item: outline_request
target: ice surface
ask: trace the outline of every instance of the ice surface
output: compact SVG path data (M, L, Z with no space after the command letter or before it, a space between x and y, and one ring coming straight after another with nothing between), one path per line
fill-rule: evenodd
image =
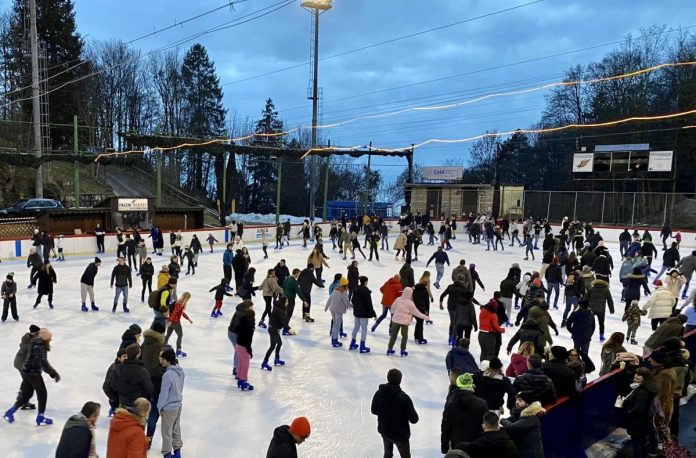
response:
M297 309L292 324L299 335L283 338L282 357L288 364L269 373L258 368L269 343L266 331L258 328L253 340L254 355L248 381L256 387L254 392L239 392L232 374L232 350L226 330L237 300L225 300L224 317L215 320L209 317L214 297L208 290L222 278L222 248L216 248L215 254L202 254L196 276L181 276L179 292L190 291L193 295L188 311L195 324L184 323L184 349L189 355L180 362L187 374L182 423L185 457L264 457L274 428L304 414L312 425L312 436L298 448L300 457L382 457L382 442L376 430L376 418L370 412L371 399L379 383L386 383L386 372L394 366L404 372L402 387L413 399L421 421L412 427L411 443L414 457L438 457L441 416L448 384L444 361L447 350L447 312L438 310L437 297L431 313L435 325L424 328L429 344L421 346L409 339L409 357L385 356L388 322L366 339L373 353L363 354L343 348L331 349L329 334L330 315L322 310L327 297L327 290L313 290L313 325L300 321ZM140 279L134 276L129 313L110 314L113 292L107 284L115 260L113 255L101 255L103 262L96 281L98 312L80 313L79 278L91 257L71 257L64 263L54 263L58 279L55 294L55 310L49 310L45 299L37 310L31 310L36 290L26 290L29 271L23 261L0 263L0 279L13 270L19 287L20 323L10 321L0 326L0 361L4 370L0 373L1 411L11 406L21 379L11 365L21 337L31 323L50 328L55 337L48 357L63 379L57 384L45 375L48 392L47 415L55 419L56 425L38 428L34 424L34 412L17 412L14 425L0 420L3 457L52 457L66 419L78 411L88 399L103 404L96 434L98 455L105 457L109 421L107 400L101 390L104 374L114 358L123 332L133 321L145 328L152 322L151 310L139 301ZM518 262L524 272L540 269L540 250L536 262L523 261L522 249L505 247L504 252L486 252L483 245L470 245L461 233L449 255L453 266L446 268L444 286L449 283L452 268L463 258L476 265L487 290L475 293L480 302L488 301L513 262ZM293 239L291 247L278 251L269 248L270 259L263 261L260 246L250 245L252 261L257 270L257 285L280 258L286 259L290 269L305 266L308 253ZM377 309L381 298L378 287L401 267L391 252L380 252L381 262L360 261L360 273L368 276ZM614 331L626 331L621 319L620 290L618 279L611 280L617 313L607 316L607 336ZM326 240L329 267L323 274L328 280L337 272L346 273L346 264ZM420 261L413 264L417 280L434 247L421 246ZM641 345L650 334L649 320L644 318L637 337ZM607 243L614 259L617 277L620 260L617 243ZM596 334L591 346L591 356L599 369L599 345ZM573 344L564 328L554 342L569 347ZM159 427L149 457L161 456ZM514 328L504 336L501 357L506 367L509 360L504 350ZM351 333L353 317L349 312L344 321L346 333ZM264 308L260 294L254 299L258 317ZM550 312L559 326L563 309ZM472 335L472 352L478 356L477 337ZM166 260L155 256L156 273ZM626 345L629 351L641 352L641 346Z

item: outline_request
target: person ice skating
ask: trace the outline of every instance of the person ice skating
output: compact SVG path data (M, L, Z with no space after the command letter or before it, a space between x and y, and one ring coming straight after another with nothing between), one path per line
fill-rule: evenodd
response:
M187 320L191 325L193 322L188 316L185 311L189 300L192 295L188 292L184 292L179 300L177 300L168 318L169 326L168 324L165 340L165 345L167 345L172 332L176 332L177 336L176 347L176 357L186 357L188 354L182 351L183 332L181 325L181 319L182 317Z
M74 415L69 418L65 424L57 447L55 457L58 458L96 458L95 435L96 425L100 412L101 404L91 401L84 404L79 414Z
M418 424L419 418L411 399L401 388L402 374L398 369L390 369L387 374L387 383L380 385L372 400L371 411L378 419L378 431L382 437L384 448L384 457L392 457L395 446L402 458L411 458L409 441L410 437L410 424Z
M372 303L371 292L367 287L368 279L366 276L359 276L359 283L354 292L351 301L353 305L354 323L352 334L352 339L348 350L359 349L360 353L370 353L370 348L365 345L368 325L368 320L377 316ZM359 346L356 342L357 333L361 331L361 338Z
M589 308L597 317L600 335L600 342L604 342L604 327L606 307L607 305L611 314L614 314L614 305L608 283L601 279L595 279L592 283L592 287L588 290L586 298L589 303Z
M390 310L393 303L401 294L403 289L399 274L396 274L385 282L383 286L379 288L382 295L381 305L382 303L382 313L376 320L371 329L371 332L375 332L380 323L386 318L387 314Z
M452 371L454 368L458 368L462 370L462 373L469 373L474 375L480 372L480 370L473 356L469 351L470 341L468 338L459 339L458 346L448 351L445 360L448 373Z
M237 342L237 332L239 324L242 318L247 314L247 310L249 307L253 307L253 302L249 301L243 301L237 305L228 327L228 338L232 344L234 353L233 362L233 374L238 381L239 379L237 375L238 361L238 356L236 344Z
M315 285L320 288L324 288L324 283L318 280L314 273L314 264L308 263L307 268L302 270L297 278L297 281L301 292L301 296L303 299L303 319L307 322L311 323L315 320L310 316L311 304L311 294L312 286Z
M127 262L129 267L137 272L137 262L136 257L137 245L134 239L131 238L130 234L126 234L125 246L127 258Z
M369 261L372 261L373 253L377 261L379 261L379 246L380 236L378 230L373 230L368 236L369 250L370 248L369 255Z
M190 246L186 245L182 255L182 259L186 261L187 268L186 275L190 275L191 274L195 275L195 265L194 254Z
M110 407L108 415L110 417L114 416L115 411L120 405L117 391L112 386L113 375L117 366L121 365L127 358L126 350L123 348L118 350L115 361L108 367L102 387L103 392L107 397Z
M154 275L154 266L150 257L146 257L146 258L140 268L139 274L141 278L142 284L141 298L141 302L145 302L145 295L146 289L149 296L152 292L152 279Z
M256 291L260 288L253 285L255 279L255 275L256 269L252 267L247 270L244 276L240 287L237 291L237 294L244 300L251 300L251 297L256 295Z
M413 289L409 287L403 289L402 296L395 300L391 307L392 315L392 322L391 333L388 345L387 355L391 355L395 353L393 347L399 333L401 333L401 357L409 356L406 350L408 338L408 329L414 316L425 320L429 319L428 316L420 312L412 300Z
M30 282L28 286L28 290L37 285L38 276L43 266L43 261L40 255L35 247L31 247L27 260L27 268L31 267L30 276Z
M445 262L449 267L450 263L447 253L443 249L440 245L430 258L426 263L426 267L428 267L431 261L435 261L436 275L436 280L433 284L437 290L440 288L440 281L444 275L444 270Z
M236 322L234 318L228 330L236 334L235 353L238 363L236 374L237 382L237 386L243 391L254 389L253 385L248 383L248 373L250 361L253 355L252 344L253 336L255 328L255 316L253 308L253 303L250 301L243 301L244 307L241 311L237 308L240 313ZM234 328L231 327L234 323Z
M430 305L434 300L430 288L430 271L425 271L418 282L415 286L413 292L413 301L420 312L429 315L430 313ZM424 338L423 329L424 320L420 318L416 318L416 322L414 334L414 340L420 344L427 344L428 341ZM429 319L428 322L432 323Z
M632 345L637 345L636 337L636 333L641 323L641 316L646 315L648 311L642 311L638 304L638 300L633 300L621 319L627 323L627 329L626 338Z
M489 411L486 401L478 397L474 393L475 388L473 374L465 373L456 378L456 385L457 389L448 396L443 412L441 426L441 451L444 455L452 448L456 448L457 444L476 440L482 432L482 422L484 415Z
M199 257L203 250L201 243L196 234L193 234L190 244L191 251L193 252L193 259L194 267L198 267L198 263Z
M49 308L53 310L53 286L57 281L56 274L50 262L45 262L42 267L40 272L38 274L38 281L37 296L33 308L36 309L40 303L43 295L47 295Z
M595 314L589 309L589 305L587 301L583 300L579 304L577 309L570 314L566 322L566 326L572 337L574 348L588 355L592 336L595 330Z
M283 294L283 289L279 286L278 279L276 278L274 269L268 269L266 278L261 283L260 287L265 304L265 308L260 321L259 320L258 326L262 328L266 328L265 317L271 313L271 310L273 298Z
M287 309L286 313L287 315L286 324L282 331L282 335L296 335L295 331L290 326L290 321L294 311L296 298L299 298L301 302L302 300L303 310L307 304L299 285L298 281L301 271L296 268L292 270L292 275L287 275L283 281L282 287L283 289L283 294L287 300ZM284 260L281 260L283 263L284 268Z
M144 432L144 427L147 421L151 407L151 402L142 397L135 400L132 406L118 408L110 423L107 444L107 458L121 458L136 457L143 458L147 456L148 442Z
M66 260L65 259L63 249L63 245L64 237L61 233L58 237L56 244L57 254L57 260L62 262Z
M214 252L214 245L217 243L219 243L217 239L214 237L212 233L209 233L207 238L206 239L207 242L209 246L209 252L212 253Z
M118 349L124 349L133 344L139 344L140 338L142 334L142 328L136 323L132 323L124 332L121 337L121 343Z
M241 249L237 249L234 253L230 266L234 272L235 288L238 293L240 288L241 288L243 279L246 272L249 267L243 254ZM231 256L231 247L232 246L228 245L228 252L225 253L223 260Z
M16 299L17 285L13 278L15 274L11 272L6 275L6 279L2 284L0 291L0 294L3 300L3 308L1 321L4 323L7 319L9 310L11 312L12 317L15 321L19 321L19 317L17 311L17 304Z
M211 288L209 292L215 291L215 297L214 295L215 302L214 306L211 312L211 317L216 318L222 315L221 308L223 304L223 300L225 296L234 297L234 295L228 292L229 288L229 281L227 278L223 278L219 284Z
M86 299L89 293L91 308L94 312L99 310L95 303L94 294L94 280L101 264L101 258L95 257L93 262L89 264L83 273L80 281L81 293L81 303L82 301L81 309L83 312L87 312Z
M311 431L310 424L306 417L297 417L292 422L290 426L286 425L276 427L265 458L297 458L297 445L301 444L310 437Z
M498 307L498 303L495 299L491 299L488 303L484 305L480 308L479 319L479 329L478 338L481 349L480 358L481 361L485 360L489 361L497 357L499 348L497 335L505 333L505 329L499 325L498 317L496 311Z
M351 305L347 290L348 285L348 281L345 277L341 277L339 285L331 294L325 306L324 311L331 310L332 321L331 336L331 345L335 348L340 347L343 345L339 340L339 336L343 321L343 316L352 305Z
M41 328L33 324L29 326L29 331L23 335L20 341L19 348L15 356L13 364L16 370L19 372L20 378L22 377L22 370L32 345L33 338L37 335ZM37 407L33 404L28 402L20 408L23 410L32 410Z
M178 279L180 275L181 269L180 260L179 256L174 255L170 257L170 262L168 266L168 272L170 277Z
M662 280L657 280L654 284L656 287L641 310L648 311L648 317L651 321L651 325L653 332L657 329L659 325L668 319L672 314L675 302L672 292L664 286Z
M393 249L396 250L395 260L397 261L401 260L402 262L405 261L405 251L407 240L407 236L405 232L401 232L394 242ZM401 259L400 255L401 253Z
M271 355L275 350L275 358L273 364L275 366L281 366L286 365L284 361L280 359L280 350L282 346L282 340L279 332L286 327L287 323L286 305L287 301L285 297L281 295L277 299L273 305L273 309L269 315L269 321L268 332L270 340L270 344L260 368L271 371L272 369L268 362Z
M14 405L4 414L4 419L10 423L15 421L14 415L17 410L28 404L35 391L38 401L38 413L36 419L36 426L53 424L53 420L44 416L47 402L47 392L42 375L45 371L56 383L60 381L60 376L47 360L47 352L51 349L50 345L52 338L51 332L47 328L42 328L32 337L25 361L23 363L21 372L22 376L22 383Z
M181 429L180 424L183 399L183 391L185 379L185 375L183 370L179 364L173 349L168 348L163 350L159 357L160 364L166 369L162 378L161 388L157 404L157 409L160 415L161 421L161 425L162 445L161 450L164 458L169 458L180 457L183 444L181 436Z
M126 359L121 365L117 365L114 370L111 382L111 387L118 395L118 399L121 407L132 407L138 398L144 398L149 399L153 391L153 387L149 373L145 367L141 357L141 347L136 343L129 345L126 349Z
M105 231L100 224L97 224L95 229L94 232L96 240L97 249L97 253L103 253L105 252L105 248L104 243L106 233Z
M118 264L114 267L112 271L110 285L111 283L111 290L116 284L116 287L112 309L112 313L115 313L118 303L119 296L123 295L123 310L126 314L130 312L127 306L128 300L128 291L132 286L131 268L127 266L123 257L119 257Z

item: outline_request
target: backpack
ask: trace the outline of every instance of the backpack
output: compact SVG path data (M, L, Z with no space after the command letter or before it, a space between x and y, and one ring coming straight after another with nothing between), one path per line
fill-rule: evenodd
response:
M164 290L167 286L163 286L163 287L150 293L148 297L148 306L153 309L157 309L159 306L161 295Z

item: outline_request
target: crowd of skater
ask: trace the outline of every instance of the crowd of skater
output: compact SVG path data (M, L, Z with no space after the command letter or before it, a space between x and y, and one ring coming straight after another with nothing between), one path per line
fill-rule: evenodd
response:
M340 350L346 340L348 351L369 354L368 336L388 320L389 341L383 353L407 358L410 338L425 352L432 304L449 313L449 348L444 358L450 387L444 406L441 429L441 452L449 457L544 457L539 417L557 400L579 393L593 372L603 375L621 366L620 408L624 410L635 457L646 457L665 450L678 454L679 403L691 381L689 356L681 340L685 331L696 329L695 290L688 290L696 265L696 251L682 258L679 249L681 235L664 226L660 232L662 258L659 271L652 266L660 254L649 231L623 231L618 240L621 258L615 262L593 224L564 218L555 233L549 221L529 219L512 221L479 214L433 222L427 214L403 215L391 247L390 222L368 215L331 221L326 243L320 225L306 221L296 233L287 220L260 238L264 260L275 236L275 258L293 241L309 252L306 265L290 266L281 258L272 269L257 273L248 248L242 242L243 224L235 221L229 227L230 242L222 254L222 279L211 287L211 320L230 315L227 334L234 353L232 372L241 391L252 391L249 372L260 329L270 336L259 367L269 372L286 364L281 355L283 340L297 334L292 325L296 304L304 322L312 324L313 288L329 288L324 310L331 314L330 351ZM148 242L154 256L164 256L164 235L154 226L146 240L137 230L117 231L117 262L111 269L109 286L114 290L111 312L129 313L128 302L134 279L141 278L140 302L152 309L152 323L143 330L137 323L125 330L115 360L109 364L103 386L111 418L107 448L107 457L146 456L160 422L162 456L182 457L181 415L185 380L182 319L193 323L185 311L192 294L181 290L181 276L195 275L203 246L198 238L171 231L169 261L156 273ZM45 372L58 383L60 377L48 362L52 332L33 324L22 338L14 364L23 379L16 402L3 416L11 424L19 410L37 410L36 425L50 425L54 421L46 416L47 392L41 373ZM401 387L402 372L392 369L373 397L372 407L388 458L395 447L403 458L410 456L410 425L419 422L416 407ZM492 295L474 264L449 258L456 237L461 245L485 245L488 252L516 245L525 248L525 260L540 258L539 269L525 272L514 262ZM96 456L93 431L101 410L98 402L89 402L66 423L56 456ZM28 258L29 288L37 288L36 309L45 295L53 309L53 285L59 281L50 260L54 246L49 235L37 232ZM301 417L275 431L266 457L296 456L296 446L310 436L309 420ZM80 277L81 312L100 311L94 299L95 279L103 261L96 256ZM379 262L380 256L400 262L399 270L381 267L388 279L380 285L361 273L359 260ZM8 274L2 285L3 321L11 314L18 322L15 274ZM422 245L435 247L421 263L436 270L433 276L427 270L416 280L412 266ZM605 338L606 311L619 314L626 323L626 333L616 332ZM333 257L351 260L345 273L325 274ZM567 333L573 341L572 349L554 344L552 334ZM601 361L592 361L588 355L592 341L601 344ZM505 334L511 335L505 348L511 360L506 368L499 357ZM96 227L97 253L105 257L103 229ZM621 298L612 297L610 283L621 282ZM625 344L637 345L640 338L644 348L638 353L626 351ZM354 315L350 335L343 330L347 313ZM205 240L211 253L218 241L209 233ZM480 349L478 361L469 351L475 341ZM226 299L236 304L229 313L222 308ZM35 393L39 406L29 403ZM56 256L63 260L60 244Z

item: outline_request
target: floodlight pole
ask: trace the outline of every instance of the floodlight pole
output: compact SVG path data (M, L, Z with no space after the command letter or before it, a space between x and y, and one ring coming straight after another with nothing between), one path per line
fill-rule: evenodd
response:
M315 25L314 36L314 53L312 102L312 119L311 148L314 149L317 147L318 104L318 59L319 37L319 20L320 10L315 8L312 12L314 16ZM316 178L316 155L313 154L311 160L310 211L310 220L313 220L315 216L315 205L317 181Z

